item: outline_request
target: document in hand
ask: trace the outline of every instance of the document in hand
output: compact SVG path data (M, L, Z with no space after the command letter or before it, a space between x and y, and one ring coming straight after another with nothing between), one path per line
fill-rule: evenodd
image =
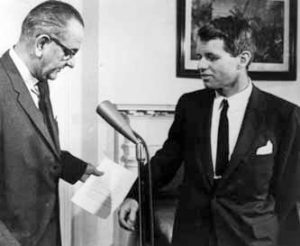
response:
M100 164L97 169L104 172L104 175L98 177L91 175L86 181L79 189L72 198L72 202L73 202L82 208L91 213L102 218L106 218L114 212L120 205L125 198L130 189L137 177L137 175L131 171L118 164L107 158L105 158Z

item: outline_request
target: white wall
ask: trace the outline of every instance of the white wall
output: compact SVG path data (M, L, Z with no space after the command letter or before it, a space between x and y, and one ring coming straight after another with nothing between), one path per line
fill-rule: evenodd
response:
M176 0L129 0L125 1L121 0L101 0L99 9L100 15L100 30L99 34L100 56L100 79L101 83L100 96L104 98L110 98L114 103L153 104L174 104L183 92L196 89L201 87L201 83L197 80L180 79L175 77L176 71Z

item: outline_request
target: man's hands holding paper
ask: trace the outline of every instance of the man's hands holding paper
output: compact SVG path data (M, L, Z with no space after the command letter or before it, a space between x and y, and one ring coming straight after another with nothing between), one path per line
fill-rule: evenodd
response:
M131 230L131 231L135 230L135 225L137 214L137 212L139 208L138 202L135 200L131 198L127 198L121 205L119 209L118 218L119 216L119 223L121 227L127 230Z
M88 177L90 177L90 175L99 176L101 176L105 173L104 172L97 170L97 168L91 164L88 163L84 173L80 179L80 181L85 182Z
M91 175L82 185L76 192L72 198L72 202L84 209L90 213L100 217L101 218L106 219L110 216L112 216L114 211L119 208L120 205L125 198L128 192L137 178L137 174L134 172L128 170L122 166L105 157L101 162L97 169L91 166L87 166L86 173L87 176ZM99 178L95 176L102 176Z

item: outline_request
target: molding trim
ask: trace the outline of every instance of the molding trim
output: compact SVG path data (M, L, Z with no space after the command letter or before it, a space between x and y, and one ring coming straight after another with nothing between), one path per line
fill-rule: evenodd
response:
M173 116L175 109L175 105L161 105L141 104L116 104L117 109L122 113L128 116L163 116L161 117Z

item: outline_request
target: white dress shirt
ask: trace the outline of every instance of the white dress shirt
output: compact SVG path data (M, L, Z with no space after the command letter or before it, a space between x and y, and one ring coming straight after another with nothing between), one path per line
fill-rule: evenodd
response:
M232 154L235 147L244 117L246 109L253 86L251 80L247 87L242 91L227 98L221 95L216 92L216 95L213 103L213 107L211 125L211 149L214 172L215 174L217 149L218 133L219 122L223 99L227 99L229 107L227 113L229 128L229 153L228 160L230 160Z
M12 47L9 51L9 54L17 68L22 78L25 82L26 87L27 87L30 94L37 108L38 108L39 96L39 90L37 86L38 81L37 79L33 77L25 63L24 63L14 50Z

